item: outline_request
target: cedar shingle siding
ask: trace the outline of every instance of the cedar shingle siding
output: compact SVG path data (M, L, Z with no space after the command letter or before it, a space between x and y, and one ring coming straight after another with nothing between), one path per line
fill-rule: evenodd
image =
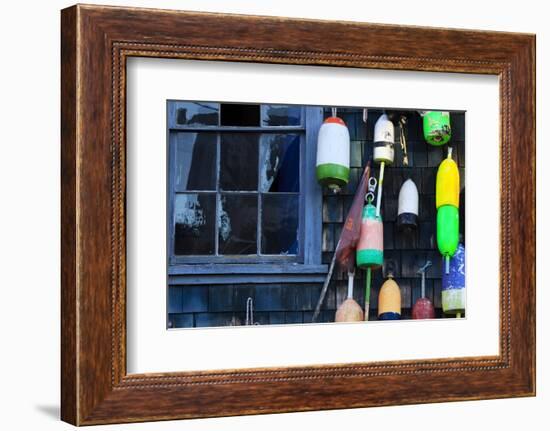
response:
M402 167L402 155L396 126L395 164L386 169L383 194L384 246L385 262L390 262L395 269L395 278L400 287L402 296L402 318L410 318L412 305L420 296L420 277L416 271L429 259L433 264L426 273L426 293L436 306L436 317L441 317L441 280L442 262L435 243L435 180L437 168L444 157L445 147L432 147L423 140L421 117L415 114L409 119L407 127L409 167ZM282 284L187 286L169 286L169 327L194 327L236 325L245 324L246 299L251 296L254 300L254 321L261 324L310 323L321 288L321 283L307 284ZM322 241L323 263L330 263L346 215L352 200L363 166L372 155L372 144L374 125L382 111L369 110L367 128L363 122L361 109L340 109L337 114L347 123L351 138L351 163L350 184L338 195L334 195L328 190L323 190L323 224ZM403 182L410 177L415 183L419 192L419 213L420 225L416 235L405 235L397 231L396 225L398 193ZM459 165L461 184L460 233L464 234L464 146L465 134L463 113L452 113L451 117L453 156ZM318 322L332 322L337 306L345 299L347 290L347 276L335 271ZM376 270L373 274L370 308L370 320L376 320L378 292L383 281L382 270ZM360 270L355 279L354 295L357 302L364 307L364 273Z

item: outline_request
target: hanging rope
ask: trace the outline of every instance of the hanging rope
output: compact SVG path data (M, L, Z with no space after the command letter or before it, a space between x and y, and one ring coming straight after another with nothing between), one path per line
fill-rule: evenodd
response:
M259 325L259 323L258 322L254 322L254 316L253 299L252 297L248 297L246 303L246 309L245 324L246 326L255 325Z
M407 120L406 116L402 115L400 118L399 123L399 134L400 144L403 154L403 164L408 167L408 159L407 144L405 131Z

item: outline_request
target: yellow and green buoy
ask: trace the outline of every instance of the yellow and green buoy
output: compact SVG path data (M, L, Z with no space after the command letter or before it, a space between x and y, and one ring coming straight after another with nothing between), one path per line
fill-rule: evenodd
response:
M449 263L450 259L455 253L458 247L459 235L459 175L458 167L452 157L452 148L449 149L447 158L442 161L438 169L436 179L436 188L437 230L437 242L438 248L441 254L445 259L445 273L449 273Z

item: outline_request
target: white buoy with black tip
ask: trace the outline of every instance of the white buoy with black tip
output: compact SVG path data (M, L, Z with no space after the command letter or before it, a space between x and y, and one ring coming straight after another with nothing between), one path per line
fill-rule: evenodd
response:
M408 179L402 184L398 198L398 209L397 226L400 230L404 230L408 229L413 230L418 227L418 219L419 197L418 190L415 183L412 179Z
M379 216L381 203L384 172L385 164L391 165L394 160L394 126L386 114L382 114L375 124L374 133L374 146L373 155L374 161L380 165L380 170L378 182L378 189L376 205L376 215Z

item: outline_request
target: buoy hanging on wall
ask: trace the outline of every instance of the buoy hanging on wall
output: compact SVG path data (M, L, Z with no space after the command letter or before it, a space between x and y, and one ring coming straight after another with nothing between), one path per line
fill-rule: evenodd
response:
M378 305L378 320L399 320L401 317L401 295L400 288L391 275L383 284L379 292Z
M436 146L440 146L448 143L451 137L451 131L450 116L449 112L443 111L427 111L423 113L423 131L425 140L430 144Z
M438 169L436 179L436 183L437 235L437 242L438 248L441 254L445 259L445 273L449 273L449 260L455 253L458 245L459 237L459 174L458 168L452 157L452 149L449 148L448 155L446 159L442 161Z
M398 198L398 212L397 225L399 229L416 229L418 225L418 212L419 200L418 189L412 179L408 179L402 184Z
M376 206L376 215L380 215L380 211L385 164L391 165L394 160L394 126L386 114L382 114L375 124L374 135L374 144L373 155L374 161L380 165L380 170L378 182L378 188Z
M376 209L371 203L367 203L363 208L362 219L362 223L360 233L360 238L358 242L356 256L356 262L358 267L363 269L372 268L377 268L383 264L383 227L382 218L376 215Z
M465 312L466 305L465 274L465 247L461 244L459 244L455 254L450 260L449 271L448 273L444 273L442 279L442 304L443 312L456 314L457 317L461 317Z
M353 298L353 294L354 274L349 272L348 277L348 291L347 298L338 308L335 315L335 322L352 322L363 321L364 316L363 311L361 307Z
M360 236L357 247L356 254L356 263L358 267L366 270L365 294L365 311L364 316L367 321L369 317L370 297L372 270L383 265L383 224L381 216L376 214L376 208L371 204L372 198L372 191L366 196L371 196L363 209ZM372 185L376 186L376 180L372 177L369 182L369 187Z
M336 191L347 184L349 180L350 164L350 136L347 126L341 118L335 116L331 116L324 121L319 131L316 164L316 174L318 182Z
M432 261L427 261L425 265L418 270L421 275L421 297L417 300L413 306L412 313L412 319L430 319L435 318L435 310L433 305L431 301L426 297L425 290L425 274L428 267L432 265Z

